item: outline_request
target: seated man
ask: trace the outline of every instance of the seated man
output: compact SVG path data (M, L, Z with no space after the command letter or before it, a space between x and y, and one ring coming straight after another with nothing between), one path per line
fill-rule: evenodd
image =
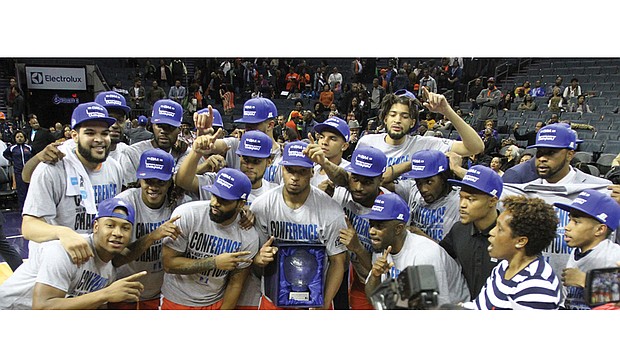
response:
M115 282L116 272L111 260L123 251L130 241L135 212L132 206L120 199L112 198L101 202L98 207L98 212L94 219L93 233L85 237L96 255L81 265L74 264L58 239L42 244L26 263L19 267L0 287L0 309L96 309L109 302L138 301L144 286L137 280L147 272L137 273Z

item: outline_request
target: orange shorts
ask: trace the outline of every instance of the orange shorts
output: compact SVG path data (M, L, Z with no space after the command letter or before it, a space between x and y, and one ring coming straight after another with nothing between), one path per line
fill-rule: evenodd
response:
M257 306L237 306L236 305L235 310L257 310L260 308Z
M224 301L222 300L207 306L187 306L175 303L163 297L162 307L161 305L161 310L219 310Z
M159 297L155 299L141 301L137 302L126 302L112 303L108 303L108 309L111 310L158 310L160 305L160 299Z
M357 275L357 273L351 268L350 272L352 276L351 285L349 291L349 304L351 310L374 310L374 308L370 302L369 302L365 292L365 284L362 283Z

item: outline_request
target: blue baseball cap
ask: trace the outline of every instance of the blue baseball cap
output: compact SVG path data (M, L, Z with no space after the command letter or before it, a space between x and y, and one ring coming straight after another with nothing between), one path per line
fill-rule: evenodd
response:
M98 94L95 99L95 102L103 106L107 109L116 108L121 109L127 116L130 112L131 108L127 106L125 97L122 95L114 91L106 91Z
M439 174L442 172L449 170L449 164L447 156L443 152L436 150L423 150L416 152L412 155L411 162L412 166L410 171L402 175L403 178L411 178L418 179L431 177Z
M295 142L290 142L285 145L281 162L280 160L280 165L285 166L297 166L309 168L312 168L314 165L313 161L307 156L302 152L307 148L308 144L302 141L293 141Z
M277 109L275 105L271 100L266 98L259 97L257 98L252 98L248 100L244 103L243 112L243 117L240 119L234 121L234 123L244 123L255 124L260 123L268 119L277 117Z
M124 200L123 199L114 197L101 201L98 206L98 210L93 221L98 219L102 217L110 217L119 218L128 221L133 225L135 218L135 211L132 205ZM126 210L127 215L113 211L118 208L122 208Z
M503 190L503 182L500 176L490 168L482 165L475 165L469 169L461 181L453 179L448 179L448 182L453 185L460 186L467 186L499 199Z
M148 118L145 116L144 115L140 115L138 118L138 124L144 126L146 126L148 123Z
M347 143L350 138L350 130L347 122L340 118L336 117L330 117L322 123L317 124L313 129L316 133L321 133L326 130L331 132L335 132L339 134L344 138Z
M351 158L351 163L343 168L345 170L353 174L355 174L370 177L376 177L382 175L385 171L387 163L387 158L383 152L376 148L371 146L359 146L353 151Z
M374 204L372 207L370 212L364 215L364 218L371 220L398 220L407 223L410 215L410 210L408 205L402 197L395 193L391 193L387 194L382 194L376 197Z
M95 102L86 102L88 103L79 104L73 111L71 119L71 128L74 129L79 125L84 122L91 121L99 121L106 122L109 127L116 123L116 118L110 117L106 108Z
M141 155L138 167L136 172L137 176L137 179L148 179L153 178L165 181L168 181L172 176L175 162L173 156L167 152L157 148L144 151Z
M151 121L152 124L167 124L174 127L180 127L182 119L183 114L183 110L182 106L178 103L174 101L167 99L162 99L155 102L153 106Z
M271 151L273 144L271 138L264 133L260 131L247 131L242 135L236 154L241 156L245 156L261 158L267 158L271 156Z
M571 204L559 203L554 203L554 206L569 212L576 210L581 212L608 226L609 229L616 230L620 222L620 205L611 196L592 189L586 189L579 194L576 199L573 200Z
M392 93L396 96L403 96L412 99L417 99L417 97L411 92L405 89L400 89Z
M536 144L525 147L528 148L548 148L565 149L576 150L577 144L584 141L577 139L577 133L571 129L569 124L559 123L543 126L536 135Z
M217 109L213 108L212 107L213 113L213 121L212 126L216 126L223 127L223 121L221 115ZM204 108L196 112L199 114L209 114L208 108Z
M239 170L230 168L223 168L217 173L215 181L212 185L203 186L202 189L206 190L217 196L226 200L237 200L241 199L246 200L251 192L252 188L251 182L247 176Z

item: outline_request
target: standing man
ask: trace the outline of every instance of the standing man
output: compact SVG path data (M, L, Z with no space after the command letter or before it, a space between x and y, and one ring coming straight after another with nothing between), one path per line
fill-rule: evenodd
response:
M592 269L616 267L616 263L620 258L620 246L609 239L612 233L620 224L620 206L614 199L607 195L594 190L584 190L571 204L555 203L554 206L569 212L569 222L565 227L565 240L568 245L573 248L566 266L561 275L566 297L564 304L565 309L591 309L587 304L584 295L586 273Z
M164 279L162 290L163 300L161 309L183 310L210 309L234 309L249 273L252 260L258 250L258 235L254 229L242 230L237 223L251 189L251 182L241 171L225 168L218 172L215 183L205 188L212 194L211 201L197 201L184 204L175 209L171 217L179 228L180 232L176 240L168 237L164 241L163 255Z
M370 92L370 109L369 118L376 117L378 116L383 98L386 94L385 89L381 86L378 78L374 78L372 82L372 88Z
M328 79L328 83L332 91L335 91L337 83L341 85L343 84L343 77L341 73L339 72L337 67L333 67L332 72L329 76Z
M129 93L131 108L135 110L140 109L144 110L145 106L144 101L146 94L145 88L141 85L141 79L135 78L133 87L129 89Z
M410 213L406 202L395 193L380 195L376 198L371 212L364 216L370 220L370 236L374 253L372 257L373 264L370 272L367 277L365 291L369 299L379 284L389 278L397 278L401 271L411 265L433 265L436 274L439 295L438 299L439 305L446 304L454 304L469 301L470 295L459 265L435 242L423 236L411 233L406 226Z
M304 154L307 144L300 141L287 143L284 149L283 157L281 162L283 183L255 200L250 209L255 214L255 225L258 230L262 247L253 262L258 267L264 267L274 261L278 243L322 244L326 246L327 264L326 272L322 288L324 300L323 309L332 309L332 302L343 280L347 259L346 246L339 241L339 231L347 228L344 213L338 204L329 195L310 185L314 165L311 159ZM277 309L274 303L263 292L260 309Z
M502 180L497 173L485 166L477 165L470 168L461 181L451 179L450 183L456 186L460 186L459 195L460 199L459 204L460 220L455 223L440 244L460 265L472 297L477 297L494 267L498 264L498 260L489 256L488 247L488 241L490 230L494 228L499 213L497 209L503 188Z
M387 157L389 170L386 171L386 180L393 172L401 174L411 170L411 155L417 151L425 149L433 149L443 152L452 151L464 156L481 153L484 149L484 143L473 128L466 123L451 107L443 95L433 93L423 88L424 104L420 103L412 93L404 90L385 96L379 117L384 123L386 127L386 133L364 135L358 142L358 146L373 146L384 152ZM422 105L432 112L443 114L454 126L461 137L462 141L453 140L435 137L426 137L410 134L418 119L418 108Z
M423 69L423 75L421 79L420 77L419 84L418 97L422 98L423 96L423 89L426 88L429 92L433 93L437 93L437 83L435 79L430 75L430 69L427 67Z
M34 169L23 209L22 231L24 238L30 240L29 249L33 253L37 243L58 239L76 264L82 264L94 255L90 246L79 233L86 234L92 232L92 221L97 211L98 203L112 197L121 192L123 180L121 166L114 160L108 157L110 144L109 127L117 121L108 115L107 110L96 102L89 102L77 106L72 115L71 123L73 140L76 144L76 148L60 148L65 155L62 160L54 164L41 163Z
M0 309L56 309L70 310L97 309L109 302L137 301L143 288L142 284L138 281L146 272L137 273L115 282L117 272L112 264L113 258L121 253L129 242L134 221L134 208L122 200L111 198L99 204L98 211L93 221L93 233L82 238L94 252L94 257L82 265L76 265L69 256L59 240L50 241L41 247L36 253L32 253L28 262L18 269L0 287Z
M43 150L47 145L55 142L55 138L47 128L42 128L39 123L37 115L33 114L28 114L28 121L29 127L25 131L29 144L31 145L33 154L36 154Z
M122 152L119 161L123 167L125 185L136 181L136 173L139 163L141 154L145 151L150 149L159 148L167 152L171 153L175 160L175 170L178 168L183 158L187 156L189 149L186 144L182 145L178 140L183 112L182 106L178 103L171 100L165 99L156 102L151 120L154 136L152 140L145 140L132 144Z
M571 203L584 189L592 189L609 194L607 187L611 182L606 179L587 174L572 167L570 163L574 156L576 147L579 142L576 132L572 130L568 124L559 123L545 126L538 132L536 144L527 148L536 148L535 162L538 179L525 184L505 184L504 190L506 194L514 194L540 198L552 205L556 202ZM568 261L571 249L564 239L564 228L569 222L568 212L555 207L559 221L555 239L543 250L542 254L552 266L555 273L560 276Z
M422 150L413 154L411 159L412 167L410 171L402 175L403 180L395 185L395 192L408 202L411 213L409 224L421 230L431 239L440 242L459 219L458 203L459 197L458 192L452 188L448 181L454 176L450 169L448 158L443 152L435 150Z
M186 91L185 87L181 85L181 81L177 79L174 86L170 88L168 96L169 99L176 102L180 104L182 104L186 97Z
M151 114L155 103L156 102L161 99L165 99L166 95L165 91L158 83L155 79L152 83L152 87L148 91L146 95L146 103L147 105L146 114Z
M478 120L481 121L491 120L496 121L498 116L498 106L501 99L501 92L495 85L495 80L493 77L489 77L487 81L487 88L482 90L478 95L476 99L476 103L480 106L480 110L478 116Z
M129 139L129 146L139 142L144 141L151 141L153 138L153 133L147 130L148 119L145 115L140 115L137 119L137 125L135 128L131 128L131 122L126 121L124 129L124 133L126 134Z

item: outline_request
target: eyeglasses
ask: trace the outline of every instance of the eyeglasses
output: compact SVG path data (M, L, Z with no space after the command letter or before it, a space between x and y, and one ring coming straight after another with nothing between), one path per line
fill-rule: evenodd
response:
M394 92L394 95L399 96L404 96L406 97L414 100L417 99L415 95L407 90L405 89L401 89Z

